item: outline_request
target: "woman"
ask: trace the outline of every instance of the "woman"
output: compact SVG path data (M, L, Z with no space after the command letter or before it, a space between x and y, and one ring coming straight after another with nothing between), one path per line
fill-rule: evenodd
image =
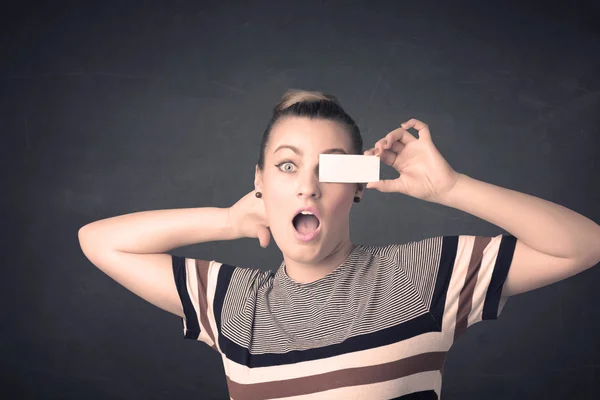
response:
M426 123L410 119L363 153L360 130L332 95L292 90L283 95L264 134L255 175L255 189L229 208L211 207L140 212L93 222L79 230L80 246L90 261L118 282L151 303L182 318L185 338L203 341L222 355L231 399L305 398L344 399L439 399L444 358L457 337L478 320L497 318L509 296L565 279L599 262L600 227L589 219L550 202L479 181L453 171L434 146ZM465 235L436 237L406 244L362 245L350 242L349 210L364 197L364 184L322 183L318 181L318 160L321 153L374 155L401 173L397 179L368 183L366 188L399 193L461 209L504 228L511 234L488 237ZM170 249L207 241L257 238L263 248L269 244L271 233L284 257L276 272L168 255ZM406 130L410 127L419 130L418 139Z

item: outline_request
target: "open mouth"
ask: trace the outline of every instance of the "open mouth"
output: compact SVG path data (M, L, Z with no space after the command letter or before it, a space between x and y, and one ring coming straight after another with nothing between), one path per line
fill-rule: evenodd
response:
M304 234L310 234L316 231L320 227L320 222L318 218L314 215L298 213L293 219L292 222L294 227L299 233Z

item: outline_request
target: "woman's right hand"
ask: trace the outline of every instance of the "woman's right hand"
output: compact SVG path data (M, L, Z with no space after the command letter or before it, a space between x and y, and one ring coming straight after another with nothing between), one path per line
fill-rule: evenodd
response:
M261 247L266 248L270 241L271 234L269 229L269 225L263 201L255 196L254 190L242 197L242 198L229 208L229 223L230 227L233 231L236 238L242 238L246 237L253 238L258 238Z

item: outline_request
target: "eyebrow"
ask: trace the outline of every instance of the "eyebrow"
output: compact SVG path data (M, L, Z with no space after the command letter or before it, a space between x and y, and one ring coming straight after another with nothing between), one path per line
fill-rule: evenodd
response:
M272 153L275 153L280 150L284 148L286 148L290 149L299 155L302 155L302 151L296 147L291 145L281 145ZM347 153L344 149L340 148L333 148L326 150L320 154L339 153L347 154Z

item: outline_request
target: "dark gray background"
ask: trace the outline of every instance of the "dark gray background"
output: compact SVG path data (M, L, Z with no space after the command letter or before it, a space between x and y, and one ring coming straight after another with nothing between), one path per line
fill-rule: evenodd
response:
M221 358L205 344L184 340L180 319L152 306L112 281L85 258L78 245L77 232L81 226L99 219L143 210L208 206L229 207L252 189L261 136L276 102L288 87L333 92L360 126L366 149L411 116L429 123L434 143L453 168L474 178L550 200L600 222L598 177L600 81L599 7L591 2L537 5L499 4L488 2L436 2L324 1L290 2L123 2L23 3L3 8L0 77L0 111L3 230L0 349L1 375L0 395L4 398L177 399L188 396L201 399L228 398ZM477 324L458 341L448 356L442 388L443 399L594 399L600 397L599 296L600 269L594 268L560 283L511 298L498 321ZM352 240L357 243L404 243L434 236L460 234L497 235L505 231L466 213L394 193L370 191L351 214ZM265 269L276 269L283 257L273 241L265 251L254 238L203 244L172 250L176 254ZM397 177L391 168L382 166L382 178Z

